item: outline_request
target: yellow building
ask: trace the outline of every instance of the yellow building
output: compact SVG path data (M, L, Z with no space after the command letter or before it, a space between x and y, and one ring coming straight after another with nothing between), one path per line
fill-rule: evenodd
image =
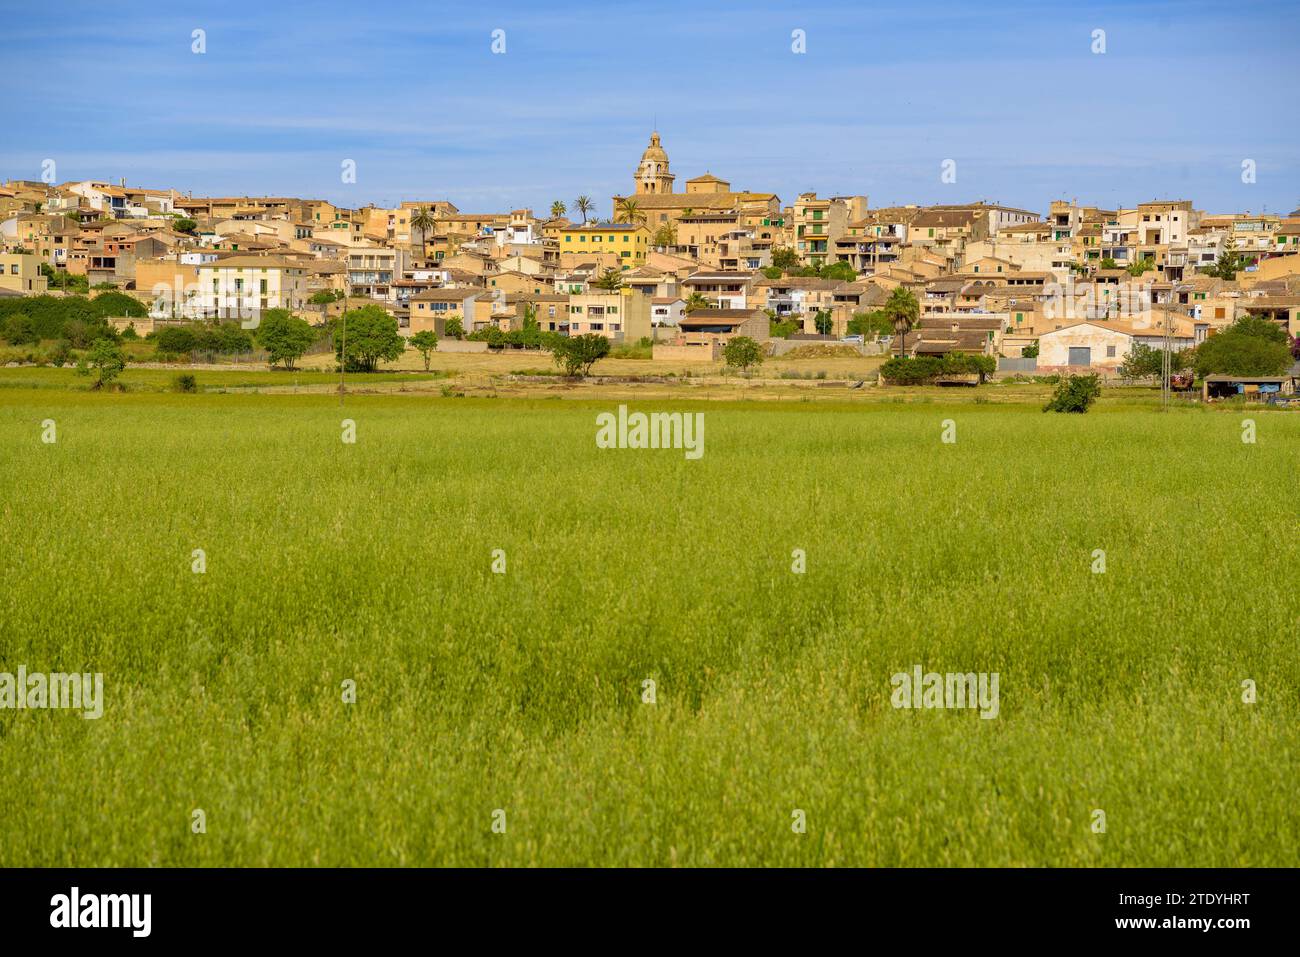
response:
M643 224L600 222L592 222L585 224L571 225L560 230L560 256L568 254L579 256L604 253L614 255L621 267L626 269L642 265L650 246L651 231Z
M47 291L47 280L40 272L40 256L28 253L0 253L0 289L25 295L41 295Z
M614 292L593 290L587 293L569 295L568 300L569 336L593 333L602 335L615 341L635 342L653 335L649 297L627 288Z

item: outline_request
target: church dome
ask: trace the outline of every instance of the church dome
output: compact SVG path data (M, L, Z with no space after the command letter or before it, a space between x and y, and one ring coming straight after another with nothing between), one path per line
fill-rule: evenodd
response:
M662 148L659 134L652 131L650 144L644 152L641 159L641 165L644 169L647 163L658 163L667 166L668 162L668 157L665 150Z
M674 175L670 172L668 156L661 144L660 137L657 131L651 134L650 143L644 152L635 173L635 194L670 194L673 190Z

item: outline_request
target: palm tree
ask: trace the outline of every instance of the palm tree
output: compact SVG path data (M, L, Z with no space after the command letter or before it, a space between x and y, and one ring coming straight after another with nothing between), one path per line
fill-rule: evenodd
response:
M603 272L599 277L591 283L596 288L612 292L620 290L623 284L620 270L615 267L610 267Z
M550 211L552 218L557 219L563 217L567 211L567 206L563 201L557 200L552 203Z
M646 219L646 213L641 209L639 204L636 200L624 198L619 200L615 221L621 223L637 224L644 223Z
M702 293L695 291L685 300L684 309L685 313L689 314L697 310L702 309L713 308L714 304L706 297Z
M424 249L428 230L434 226L435 221L426 206L419 206L410 221L411 228L419 230L421 238L420 250L423 257Z
M899 358L903 356L903 339L907 332L916 325L919 318L919 304L914 294L903 286L895 287L882 309L892 324L899 342Z
M594 209L594 205L591 199L585 195L580 195L574 202L574 209L581 214L583 219L583 224L587 223L587 215Z

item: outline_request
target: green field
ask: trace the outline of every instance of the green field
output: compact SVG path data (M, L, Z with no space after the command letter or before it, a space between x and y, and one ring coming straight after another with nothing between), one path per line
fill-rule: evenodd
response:
M1292 413L1148 409L1104 404L1086 416L1043 415L1035 405L764 402L658 405L706 412L706 454L696 462L673 450L598 450L594 417L615 403L375 396L230 395L95 394L13 387L0 390L0 670L103 672L105 711L98 721L67 711L0 710L0 865L1293 865L1300 838L1300 688L1297 505L1300 417ZM1000 714L891 708L890 676L921 664L927 671L1000 673ZM1256 420L1257 443L1241 442L1243 414ZM356 445L341 442L341 418L356 420ZM940 443L943 419L956 421L957 443ZM794 548L806 550L807 573L791 573ZM1258 702L1242 703L1242 680L1256 682ZM206 812L206 834L191 833L194 808ZM41 442L43 420L56 421L57 442ZM506 574L491 571L493 549L505 550ZM193 549L206 552L206 573L191 571ZM806 834L791 831L793 810L806 812ZM1106 551L1106 573L1093 574L1094 549ZM656 682L656 703L642 703L644 680ZM1093 833L1093 810L1106 812L1106 833ZM341 700L346 679L356 681L356 703ZM505 810L506 832L493 832L493 810Z

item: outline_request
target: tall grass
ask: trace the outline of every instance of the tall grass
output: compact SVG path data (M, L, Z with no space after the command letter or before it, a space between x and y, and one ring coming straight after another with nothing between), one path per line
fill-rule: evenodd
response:
M107 711L97 722L64 711L0 711L0 865L78 865L1290 865L1300 839L1296 539L1300 417L1258 412L1256 445L1241 443L1240 415L1102 409L1086 416L1048 416L1022 406L705 404L706 455L595 448L596 403L383 397L216 395L91 395L12 389L0 393L0 452L6 493L0 511L0 670L103 671ZM1000 672L1001 717L891 708L889 676L918 664L931 671ZM341 418L356 420L357 444L340 442ZM944 418L957 420L957 444L939 442ZM1241 703L1242 679L1258 683L1258 703ZM40 443L44 419L57 421L58 443ZM206 811L207 834L190 833L193 809ZM807 573L791 573L794 548L807 551ZM807 812L807 834L791 832L792 810ZM193 549L206 551L207 573L191 572ZM1092 833L1092 810L1106 811L1107 833ZM344 679L357 681L357 703L342 703ZM506 574L491 572L492 550L505 550ZM1092 573L1093 550L1106 550L1107 572ZM656 704L642 703L644 680L656 682ZM496 808L506 810L506 833L491 830Z

